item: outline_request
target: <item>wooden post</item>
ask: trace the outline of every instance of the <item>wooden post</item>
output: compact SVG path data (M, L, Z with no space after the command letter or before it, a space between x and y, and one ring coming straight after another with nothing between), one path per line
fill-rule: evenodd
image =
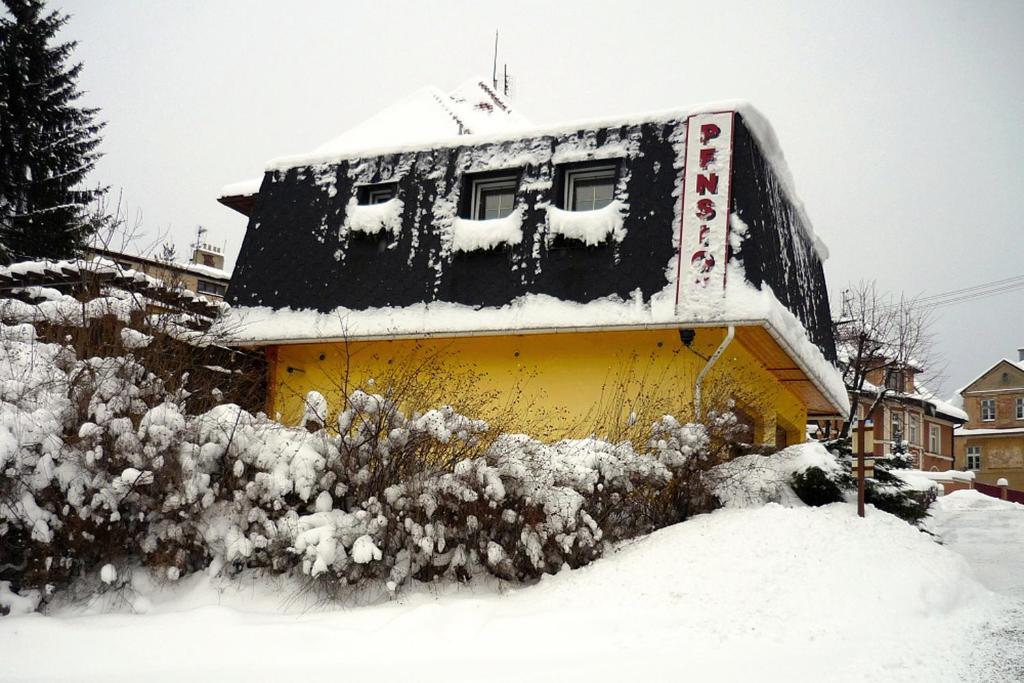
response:
M866 439L866 420L862 418L859 422L857 457L858 466L857 483L858 491L857 495L858 499L858 516L862 518L865 517L865 461Z
M1008 480L1004 478L999 478L996 484L1000 490L1000 496L1002 500L1007 500L1008 486Z

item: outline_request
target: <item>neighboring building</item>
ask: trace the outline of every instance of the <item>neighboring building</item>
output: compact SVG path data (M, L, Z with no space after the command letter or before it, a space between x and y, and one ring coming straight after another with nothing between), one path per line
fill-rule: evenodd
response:
M112 261L125 268L140 272L163 281L170 286L180 285L190 291L219 299L224 297L232 274L224 269L224 257L222 249L209 244L197 242L194 246L190 263L184 263L134 255L105 248L93 247L88 250L96 256Z
M867 372L865 386L859 393L857 420L851 428L852 444L856 452L860 442L859 419L869 420L865 440L866 452L882 458L898 452L910 455L915 468L926 471L945 471L954 469L954 429L969 418L960 408L938 398L916 381L922 369L908 365L900 369L887 371L882 368ZM879 406L868 416L867 412L878 394L877 388L886 380L886 374L888 378L887 391ZM851 401L855 395L851 390Z
M552 434L592 434L601 415L670 414L685 418L732 401L758 443L783 445L804 440L806 418L843 415L849 405L835 362L835 347L822 261L827 255L804 214L770 125L750 106L737 103L540 128L532 127L484 81L471 81L450 94L427 87L309 155L271 162L261 182L226 187L219 200L250 218L228 296L227 326L236 331L232 344L265 348L269 364L268 412L297 422L308 391L320 391L336 412L351 389L386 391L380 378L433 357L432 378L446 386L445 400L490 393L514 399L510 428ZM472 391L457 382L467 368L475 375Z
M977 481L993 485L1001 478L1007 479L1011 489L1024 490L1024 349L1020 349L1018 361L1001 360L957 392L969 419L955 434L956 463L959 468L975 471Z

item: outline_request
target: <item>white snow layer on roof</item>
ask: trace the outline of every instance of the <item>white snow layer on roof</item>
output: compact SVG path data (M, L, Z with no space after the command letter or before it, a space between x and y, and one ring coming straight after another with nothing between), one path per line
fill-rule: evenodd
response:
M483 79L471 79L448 94L433 86L426 86L381 111L365 121L313 150L315 156L349 155L374 148L426 144L433 140L469 135L490 134L529 127L530 122L514 110L506 98L492 89Z
M680 109L599 119L586 119L544 126L534 126L515 111L509 101L493 91L482 81L474 79L447 96L432 85L422 89L333 140L306 154L281 157L267 162L266 171L278 171L296 167L335 163L343 160L458 146L477 145L547 135L567 134L583 130L649 123L683 122L690 116L703 113L734 111L740 114L792 203L820 259L825 262L829 255L828 249L816 234L796 191L795 184L771 124L752 104L741 100L727 100ZM468 92L474 93L475 97L459 101ZM488 104L490 99L492 106L491 110L478 106ZM468 86L475 83L478 93ZM509 108L503 111L498 102Z
M361 310L338 308L326 314L313 310L274 309L267 307L239 307L230 309L218 324L218 332L237 344L297 343L318 341L431 336L436 337L557 331L568 332L592 329L622 329L717 326L731 324L764 325L809 378L840 412L848 412L848 396L839 371L810 340L801 322L774 295L770 288L756 289L746 279L739 261L732 260L725 295L694 296L674 306L675 286L674 280L645 303L638 289L628 301L614 296L581 303L561 300L545 294L527 294L501 307L477 307L448 302L420 303L402 307L384 307Z
M241 196L248 196L258 194L264 176L259 177L251 178L226 185L221 188L218 195L219 198Z

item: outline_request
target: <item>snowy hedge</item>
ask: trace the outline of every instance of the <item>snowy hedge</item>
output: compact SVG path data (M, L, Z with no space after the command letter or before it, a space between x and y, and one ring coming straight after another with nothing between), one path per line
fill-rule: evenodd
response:
M290 428L228 403L188 416L184 389L172 390L131 355L78 358L72 346L39 341L32 325L0 326L0 538L0 581L35 602L85 579L116 584L123 570L143 564L170 580L203 568L230 573L245 568L304 574L327 586L377 579L393 590L411 578L424 580L443 575L463 579L481 570L516 581L590 562L610 543L664 526L711 503L695 503L695 475L714 464L713 441L705 428L661 418L643 448L591 439L543 443L523 435L495 434L486 424L445 407L408 414L386 396L353 391L342 411L328 419L324 398L311 393L302 428Z
M504 434L449 407L408 411L383 392L352 391L339 411L330 414L325 398L312 391L300 427L289 427L225 402L192 415L186 368L167 367L155 374L134 355L136 337L115 326L91 328L100 336L112 335L110 356L90 355L68 337L61 344L41 340L32 324L0 325L0 612L38 606L56 594L122 585L140 565L171 582L200 569L230 575L247 569L305 576L325 592L370 580L394 590L409 580L467 579L479 571L517 582L590 562L614 544L722 505L757 505L772 499L799 504L795 478L817 467L837 482L844 476L835 458L818 445L790 448L772 456L736 455L739 424L732 413L712 414L707 426L685 424L665 415L651 425L646 441L612 443L595 438L544 443L521 434Z

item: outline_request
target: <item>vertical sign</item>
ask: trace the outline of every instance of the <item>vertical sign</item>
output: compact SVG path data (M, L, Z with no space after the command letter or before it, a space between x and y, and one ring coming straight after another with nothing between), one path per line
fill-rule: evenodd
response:
M676 303L704 293L724 293L728 242L728 221L731 199L731 179L734 112L693 115L687 119L686 153L682 195L682 218L680 228L680 248L677 275Z

